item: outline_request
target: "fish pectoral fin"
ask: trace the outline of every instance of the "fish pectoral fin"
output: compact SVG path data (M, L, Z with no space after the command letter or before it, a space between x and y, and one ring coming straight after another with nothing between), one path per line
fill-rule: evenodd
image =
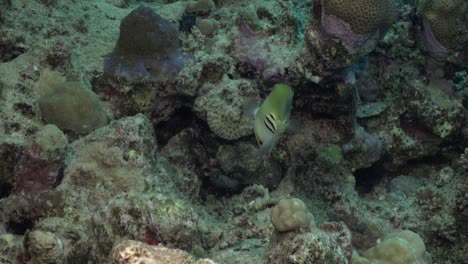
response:
M242 111L244 115L248 116L255 117L256 114L260 106L260 102L257 98L253 97L249 97L245 99L243 104L242 107Z

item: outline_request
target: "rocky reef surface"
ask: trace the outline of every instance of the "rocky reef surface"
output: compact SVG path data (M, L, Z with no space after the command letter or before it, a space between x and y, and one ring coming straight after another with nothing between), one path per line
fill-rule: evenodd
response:
M195 263L199 264L302 263L334 264L467 263L468 229L468 2L461 0L293 0L289 1L269 0L143 0L0 0L0 263L33 264L58 263ZM268 158L258 156L252 118L242 110L249 99L264 100L276 83L287 83L294 91L290 132L283 134Z

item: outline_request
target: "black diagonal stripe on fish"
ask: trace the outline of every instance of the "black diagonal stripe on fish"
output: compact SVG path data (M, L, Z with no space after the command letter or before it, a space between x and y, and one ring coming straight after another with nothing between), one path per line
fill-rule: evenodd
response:
M274 134L277 130L277 128L274 116L271 112L270 114L266 115L265 118L265 122L264 122L266 126L269 130L270 131Z

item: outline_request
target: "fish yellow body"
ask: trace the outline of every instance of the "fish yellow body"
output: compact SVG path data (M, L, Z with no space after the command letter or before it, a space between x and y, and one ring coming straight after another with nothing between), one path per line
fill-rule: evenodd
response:
M253 110L254 122L254 130L257 141L260 146L259 150L261 154L269 154L278 141L281 135L285 132L288 127L291 108L292 107L293 91L290 86L283 84L276 84L272 91L259 107Z

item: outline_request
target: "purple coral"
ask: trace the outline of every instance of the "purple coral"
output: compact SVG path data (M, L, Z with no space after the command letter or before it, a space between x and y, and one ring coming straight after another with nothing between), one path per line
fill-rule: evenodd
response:
M366 47L375 45L375 41L378 37L378 34L369 34L365 35L357 34L353 31L350 24L341 19L334 15L323 15L320 26L321 32L326 39L331 38L335 38L341 40L342 44L350 54L355 54L357 51Z
M114 51L106 56L104 60L104 73L108 75L114 76L132 81L148 80L155 81L166 81L174 79L189 58L180 51L178 33L176 26L153 11L151 8L140 6L123 19L120 26L120 34Z
M431 27L429 23L426 18L423 18L423 29L419 36L424 46L430 54L436 58L441 59L445 58L447 57L449 52L447 48L442 45L435 37L431 29Z

